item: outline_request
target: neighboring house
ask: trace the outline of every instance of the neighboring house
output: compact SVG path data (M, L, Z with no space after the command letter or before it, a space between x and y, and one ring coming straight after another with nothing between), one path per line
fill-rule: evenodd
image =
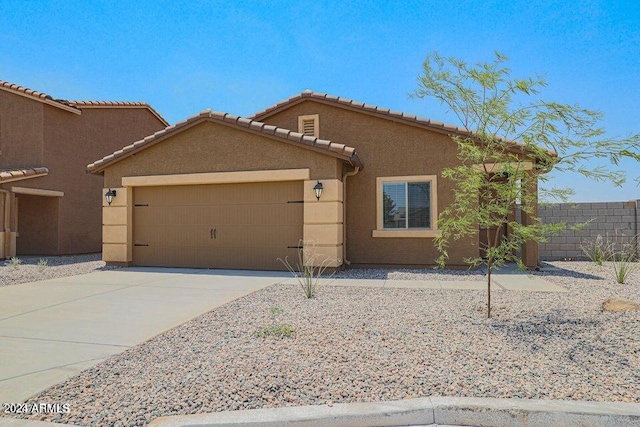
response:
M442 179L442 169L458 165L457 148L449 135L465 133L456 127L329 95L306 91L247 118L207 110L145 138L89 165L90 172L104 175L104 192L115 190L116 196L110 205L104 201L103 257L107 262L131 265L263 269L284 269L278 258L295 257L300 238L322 257L330 258L334 267L351 264L362 266L434 266L438 253L432 241L437 234L437 213L453 201L454 183ZM479 255L479 236L453 242L449 250L451 265L464 265L464 258ZM523 247L523 259L529 267L537 264L537 245L533 242ZM323 190L318 200L314 190L320 183Z
M0 259L18 255L56 255L101 252L101 179L86 173L86 164L119 148L127 141L134 141L167 126L166 121L146 103L90 101L70 101L55 99L48 95L0 80L0 211L2 215L0 234Z

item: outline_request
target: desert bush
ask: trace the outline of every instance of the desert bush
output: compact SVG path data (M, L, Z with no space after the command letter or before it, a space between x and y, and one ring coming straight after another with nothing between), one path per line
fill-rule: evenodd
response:
M16 268L20 266L22 262L19 258L15 257L12 257L4 263L7 265L13 268Z
M290 325L285 323L281 324L277 323L278 317L284 311L279 307L275 306L270 308L270 312L272 319L272 324L267 326L263 326L253 333L256 337L263 338L273 337L280 338L288 337L294 334L295 328Z
M604 262L610 259L614 246L609 240L607 236L606 240L602 235L598 235L594 241L585 241L580 247L584 254L594 263L599 266L603 266Z
M636 258L638 247L638 236L636 236L628 241L621 240L620 242L615 242L619 248L612 252L610 259L613 266L615 279L616 279L617 283L622 284L626 283L629 277L634 271L638 269L638 263L636 262Z
M296 264L292 265L286 256L285 259L278 258L293 275L302 289L306 298L312 298L317 295L321 277L332 262L336 260L320 256L316 242L299 240L298 249L298 260ZM331 277L332 274L327 277Z

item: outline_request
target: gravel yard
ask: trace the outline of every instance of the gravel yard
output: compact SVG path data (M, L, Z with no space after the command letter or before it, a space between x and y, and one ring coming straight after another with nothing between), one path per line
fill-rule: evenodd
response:
M101 253L89 254L65 256L49 256L37 257L29 256L19 257L20 265L12 264L10 260L4 262L0 262L0 287L56 278L90 273L96 271L117 268L119 267L105 267L105 262L101 260ZM40 261L45 260L46 265Z
M216 309L108 360L34 397L30 402L70 404L71 414L34 415L30 418L94 426L123 426L144 425L158 416L256 408L359 401L377 401L429 396L508 397L597 401L640 402L640 311L621 313L602 312L601 303L611 295L640 301L640 271L627 286L614 283L608 267L599 268L585 262L558 262L555 270L538 273L569 290L566 294L501 291L493 292L494 318L484 319L484 291L460 290L324 287L316 299L306 300L297 285L274 285ZM253 332L274 322L291 324L296 332L289 338L256 338ZM430 275L444 272L385 273L378 270L369 272L372 277L377 274ZM434 280L457 279L479 273L457 272ZM270 312L272 307L280 307L283 311L274 321ZM367 276L365 269L346 273Z

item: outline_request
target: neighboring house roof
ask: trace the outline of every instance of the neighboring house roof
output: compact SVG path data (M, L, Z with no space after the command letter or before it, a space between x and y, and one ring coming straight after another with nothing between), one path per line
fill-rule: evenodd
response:
M144 102L109 101L92 101L70 100L66 102L70 105L81 109L92 108L146 108L159 120L166 126L169 126L169 123L154 109L148 104Z
M436 132L443 133L448 135L455 134L462 136L473 136L473 132L467 128L419 117L418 116L388 109L338 96L317 92L308 89L300 93L264 109L248 117L249 119L262 120L266 118L307 100L313 100L322 103L332 105L351 110L366 113L378 117L415 126L423 127ZM514 151L523 152L524 145L515 141L507 141L513 147ZM548 152L554 156L555 153Z
M35 167L37 168L17 169L4 169L0 170L0 184L43 176L47 175L49 171L46 167Z
M81 114L83 108L146 108L167 127L169 123L148 104L144 102L101 101L72 101L60 99L56 99L47 94L40 92L12 83L0 80L0 90L4 90L18 95L27 97L77 114Z
M302 148L308 149L338 158L362 169L362 164L356 153L355 148L315 137L306 136L297 132L226 113L209 110L205 110L200 113L166 128L109 155L87 166L88 170L94 173L98 173L108 166L140 151L154 145L170 136L183 131L200 123L207 121L231 127L258 134Z
M0 80L0 90L4 90L22 96L36 100L76 114L81 114L81 110L67 104L66 101L59 99L55 99L47 94L40 92L12 83Z

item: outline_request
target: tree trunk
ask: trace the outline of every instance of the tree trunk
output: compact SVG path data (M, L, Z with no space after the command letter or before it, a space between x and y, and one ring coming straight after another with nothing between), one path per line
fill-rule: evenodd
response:
M487 261L487 318L491 318L491 279L492 263L490 258L488 258Z

